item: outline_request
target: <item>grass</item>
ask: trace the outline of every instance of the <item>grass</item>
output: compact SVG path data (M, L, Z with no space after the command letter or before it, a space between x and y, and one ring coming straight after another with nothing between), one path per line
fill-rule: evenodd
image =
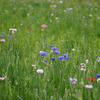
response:
M40 0L39 2L35 0L26 0L22 1L18 0L0 0L0 33L5 33L1 36L4 36L5 42L0 42L0 77L4 77L6 79L0 81L0 100L100 100L99 94L100 92L100 83L97 82L97 78L95 75L100 73L100 62L97 61L100 60L100 44L99 46L100 38L100 27L99 29L100 21L100 12L99 14L100 5L99 1L96 2L92 0L88 1L84 0L80 2L80 0L63 0L63 2L57 0L53 1L49 0ZM57 58L63 54L68 54L69 60L60 60ZM53 47L57 47L60 54L56 55L55 53L50 50L53 48L48 46L53 44ZM81 63L86 63L86 71L81 71ZM69 78L73 78L77 79L76 84L72 84L69 80ZM40 51L44 51L49 54L43 57L40 55ZM91 85L94 87L91 89L86 89L84 85ZM40 67L44 72L40 74L36 72ZM88 77L96 78L92 82L88 80ZM18 30L13 33L9 29L14 28ZM43 27L42 29L41 25L45 24L47 27L42 31ZM56 57L55 61L51 61L51 57ZM50 7L50 5L56 5L56 7ZM86 61L88 58L89 62L87 64ZM33 68L32 65L37 65ZM72 7L74 9L68 9ZM47 62L43 61L47 59ZM45 42L48 43L46 46ZM81 17L85 16L85 18ZM31 27L28 29L27 27Z

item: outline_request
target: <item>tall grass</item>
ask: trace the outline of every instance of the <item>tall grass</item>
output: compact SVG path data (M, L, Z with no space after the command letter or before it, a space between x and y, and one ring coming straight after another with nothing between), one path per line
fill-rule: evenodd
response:
M97 61L100 60L100 44L99 46L100 38L100 15L99 11L100 9L100 5L99 1L94 1L92 0L88 1L84 0L80 2L80 0L65 0L61 1L55 0L54 1L48 0L42 0L38 1L34 0L26 0L22 1L18 0L0 0L0 33L5 33L0 36L4 36L5 42L0 42L0 77L4 77L6 79L0 81L0 100L100 100L99 94L100 92L100 83L97 82L96 74L100 74L100 62ZM59 60L58 57L64 54L68 54L69 60ZM57 47L61 54L55 54L55 51L51 51L52 47L49 47L49 45L53 45L53 47ZM81 71L81 62L86 64L86 71ZM73 78L77 79L76 84L72 84L68 78ZM44 51L49 54L43 57L42 57L39 51ZM94 87L91 89L85 88L85 85L91 85ZM37 69L43 69L44 73L37 73ZM14 28L18 30L13 33L8 29ZM43 31L41 25L44 24L47 26ZM88 77L94 78L93 82L89 81ZM55 61L51 61L51 57L56 57ZM56 5L56 7L51 7L52 5ZM86 62L87 58L89 62L87 64ZM33 68L32 65L37 65ZM43 61L47 59L47 62ZM45 42L48 43L46 46Z

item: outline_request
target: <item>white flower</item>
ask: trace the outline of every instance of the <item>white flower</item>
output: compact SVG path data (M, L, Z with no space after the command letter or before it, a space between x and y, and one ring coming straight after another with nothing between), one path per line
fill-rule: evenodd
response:
M97 18L100 19L100 17Z
M54 18L57 19L58 19L58 17Z
M73 51L75 51L74 47L72 50Z
M81 71L86 71L86 69L85 68L81 68Z
M82 63L81 64L82 67L86 67L86 64Z
M41 53L45 51L43 51L38 52Z
M54 16L53 12L51 15L52 16Z
M37 69L37 73L42 73L45 72L41 69Z
M92 15L89 15L89 17L92 17Z
M32 67L36 67L36 65L32 65Z
M77 80L78 79L72 78L74 79L70 78L69 79L72 84L76 84Z
M67 8L68 11L73 10L73 8Z
M100 78L99 79L98 77L97 82L100 83Z
M28 6L31 7L31 5Z
M97 61L100 62L100 60Z
M58 3L63 3L63 1L61 1Z
M86 88L90 89L94 87L91 85L85 85L85 89Z

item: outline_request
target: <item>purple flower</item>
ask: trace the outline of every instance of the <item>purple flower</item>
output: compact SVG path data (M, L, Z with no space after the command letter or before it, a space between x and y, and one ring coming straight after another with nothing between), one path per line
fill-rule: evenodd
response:
M64 57L68 57L68 54L63 54Z
M59 56L58 59L60 59L60 60L64 59L64 56Z
M5 33L0 33L3 35Z
M55 54L59 54L61 52L59 51L55 51Z
M49 47L53 47L53 45L49 45Z
M47 45L49 44L45 42L46 46Z
M95 76L99 78L100 76L100 74L96 74Z
M68 58L70 57L65 57L66 60L70 59Z
M44 60L44 62L47 62L47 60Z
M53 47L52 50L57 50L58 48L57 47Z
M68 54L63 54L64 57L67 61L69 59Z
M41 56L46 56L48 54L45 52L41 52L41 54L40 52Z
M69 79L72 84L76 84L77 80L78 79L72 78L74 79L70 78Z
M8 35L8 38L11 39L11 37L12 36Z
M50 59L54 61L55 59L55 57L53 57Z
M0 36L2 38L4 38L4 36Z

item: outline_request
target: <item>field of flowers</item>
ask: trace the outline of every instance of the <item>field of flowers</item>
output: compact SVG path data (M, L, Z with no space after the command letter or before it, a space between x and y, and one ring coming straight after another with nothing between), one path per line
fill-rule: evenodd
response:
M0 100L100 100L100 4L99 0L88 0L90 1L82 0L26 0L20 1L22 0L0 0Z

